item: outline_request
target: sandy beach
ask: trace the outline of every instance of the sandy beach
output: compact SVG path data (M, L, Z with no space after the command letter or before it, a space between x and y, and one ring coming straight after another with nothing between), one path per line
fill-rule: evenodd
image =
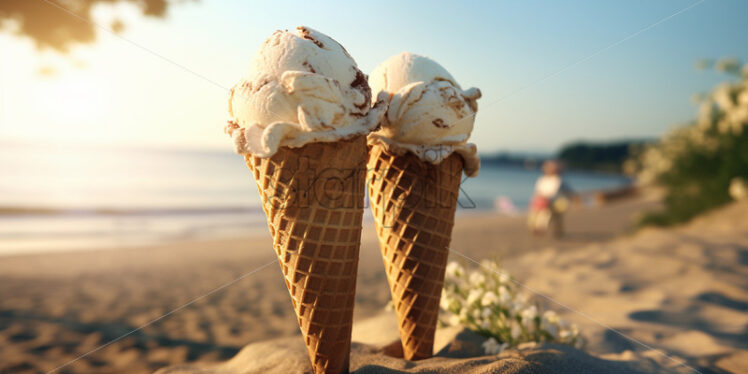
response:
M62 373L148 373L168 365L227 360L248 343L299 335L290 301L267 236L123 249L0 257L0 373L38 373L58 369ZM457 221L451 246L472 259L497 258L519 281L588 316L573 312L546 300L541 301L581 326L590 341L587 350L598 355L645 349L598 324L608 325L631 337L714 372L739 372L746 368L748 283L745 250L748 246L747 204L735 204L677 229L645 229L633 234L630 225L635 214L658 205L653 198L641 197L597 207L583 207L572 210L567 219L567 237L558 240L532 237L525 228L524 217L503 217L488 213L462 214ZM354 320L361 321L380 314L390 298L373 227L364 225ZM451 258L469 265L470 261L455 254Z
M487 374L748 374L748 47L748 1L508 2L419 3L222 1L135 0L0 1L0 365L0 374L321 374Z

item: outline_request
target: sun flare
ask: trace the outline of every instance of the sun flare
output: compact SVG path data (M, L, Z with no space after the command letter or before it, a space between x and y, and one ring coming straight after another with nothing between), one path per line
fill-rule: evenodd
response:
M52 121L56 122L62 119L66 122L65 126L71 126L78 131L84 131L88 129L94 129L99 121L104 120L112 99L112 93L106 89L105 79L87 71L77 71L40 82L37 93L40 97L38 105L45 105L44 114Z

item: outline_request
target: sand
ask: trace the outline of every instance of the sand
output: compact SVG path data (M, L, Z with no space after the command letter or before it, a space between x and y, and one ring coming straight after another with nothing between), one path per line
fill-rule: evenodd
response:
M562 316L579 324L592 340L589 349L593 353L620 352L626 350L640 350L649 345L667 354L684 358L687 364L705 372L748 373L748 203L734 204L696 219L688 225L668 230L649 228L639 231L636 235L565 251L544 250L509 260L505 266L530 289L553 297L554 301L545 300L544 304L563 312ZM608 329L604 325L614 327L620 334Z
M491 373L515 374L590 373L622 374L689 373L688 369L664 365L643 355L633 354L604 358L599 358L565 345L547 344L540 346L530 346L505 351L498 355L484 355L481 344L485 338L466 330L455 334L448 330L442 330L437 333L437 338L448 339L447 345L440 347L435 357L415 362L392 356L377 345L356 342L361 336L355 336L351 352L351 371L356 374L447 373L463 373L468 374ZM271 340L248 345L233 358L219 364L194 364L176 365L160 370L155 374L268 374L311 373L312 368L305 356L306 352L302 340L292 337ZM368 331L369 335L383 336L381 325L377 330ZM393 319L392 329L383 330L397 333L396 324ZM375 317L371 320L381 321L381 317Z
M287 292L267 236L185 243L139 248L0 257L0 372L47 372L147 323L151 324L62 368L58 372L148 373L167 366L192 362L209 363L232 359L247 343L274 344L268 339L296 338L299 334ZM734 205L674 230L647 229L635 234L629 233L631 218L640 210L654 206L652 200L640 198L597 208L580 208L568 214L568 236L561 240L532 238L525 230L523 218L467 213L458 218L452 247L476 259L498 257L510 272L525 283L653 347L664 350L712 372L742 372L748 367L746 352L748 268L748 229L739 217L748 217L748 205ZM373 228L365 226L362 244L355 319L359 323L380 315L390 297ZM589 352L600 357L613 354L616 358L654 353L608 331L579 315L548 304L581 325L590 338ZM357 347L364 358L387 340L370 339ZM213 290L217 291L156 321L151 321Z

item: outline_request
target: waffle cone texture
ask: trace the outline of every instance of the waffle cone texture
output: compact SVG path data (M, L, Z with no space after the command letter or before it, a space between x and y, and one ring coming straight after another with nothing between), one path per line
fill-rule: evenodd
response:
M410 152L399 154L390 153L381 144L370 144L367 172L368 189L381 251L397 317L405 360L416 360L431 357L443 283L463 167L463 159L454 153L437 165L425 162Z
M359 136L352 139L326 143L312 143L299 148L282 148L270 158L261 158L246 154L245 159L257 183L275 250L284 276L315 373L348 373L356 277L359 254L365 186L366 144L365 137Z

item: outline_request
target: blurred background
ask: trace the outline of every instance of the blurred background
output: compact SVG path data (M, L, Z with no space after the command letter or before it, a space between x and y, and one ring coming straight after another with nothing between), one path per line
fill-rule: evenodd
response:
M227 115L228 89L243 76L256 49L274 30L306 25L334 37L348 50L365 73L392 55L405 51L426 55L441 63L465 87L479 87L483 93L471 141L477 144L483 165L479 177L463 182L458 216L489 214L517 218L507 231L525 233L522 215L527 210L543 160L558 159L566 166L566 182L580 195L583 208L631 191L656 191L656 198L642 204L580 214L569 223L579 229L561 247L608 238L635 225L671 225L685 222L698 214L748 196L748 69L742 62L748 61L748 3L740 0L706 1L687 0L468 2L325 2L210 0L2 0L0 10L0 268L7 272L0 288L0 332L5 331L14 366L0 366L0 372L46 372L69 359L210 289L204 279L226 281L248 269L227 254L215 268L195 270L175 259L180 256L151 249L174 244L189 254L226 247L231 255L242 253L242 242L215 241L268 235L254 180L223 130ZM176 320L111 351L114 359L88 358L65 370L83 372L115 367L124 372L146 371L171 363L228 357L249 340L296 332L286 299L267 305L258 301L270 290L253 287L234 296L257 301L257 310L228 301L212 312L257 316L276 315L287 319L256 331L243 324L209 325L196 316ZM511 234L498 252L548 245ZM98 256L92 264L80 257L24 256L79 251ZM360 297L378 308L388 295L385 287ZM56 323L60 317L74 334L22 323ZM174 272L166 280L146 270L166 262ZM142 292L142 283L156 284L170 294ZM105 299L97 308L114 308L107 317L86 303ZM120 269L107 275L91 270L121 263ZM110 251L127 247L141 252ZM59 335L45 335L39 331L58 331ZM204 282L190 290L190 281ZM369 279L384 282L380 273Z
M0 253L77 248L114 247L199 236L233 235L262 227L263 219L253 182L240 157L232 156L229 139L221 132L226 115L227 90L243 75L257 46L276 29L305 24L333 36L349 50L365 73L393 54L407 50L432 57L448 69L464 87L478 86L484 94L472 137L485 163L479 178L465 181L460 211L493 209L497 197L520 210L527 207L540 160L559 156L571 166L569 182L577 190L613 188L630 182L620 174L631 144L649 143L677 124L694 120L698 109L690 100L726 78L715 71L696 71L693 63L707 58L728 56L738 60L747 58L745 34L748 28L741 16L747 5L737 0L696 4L686 1L603 3L592 1L575 2L477 3L455 7L446 2L428 6L382 2L375 4L326 3L321 4L227 1L15 1L0 4L2 63L0 73Z

